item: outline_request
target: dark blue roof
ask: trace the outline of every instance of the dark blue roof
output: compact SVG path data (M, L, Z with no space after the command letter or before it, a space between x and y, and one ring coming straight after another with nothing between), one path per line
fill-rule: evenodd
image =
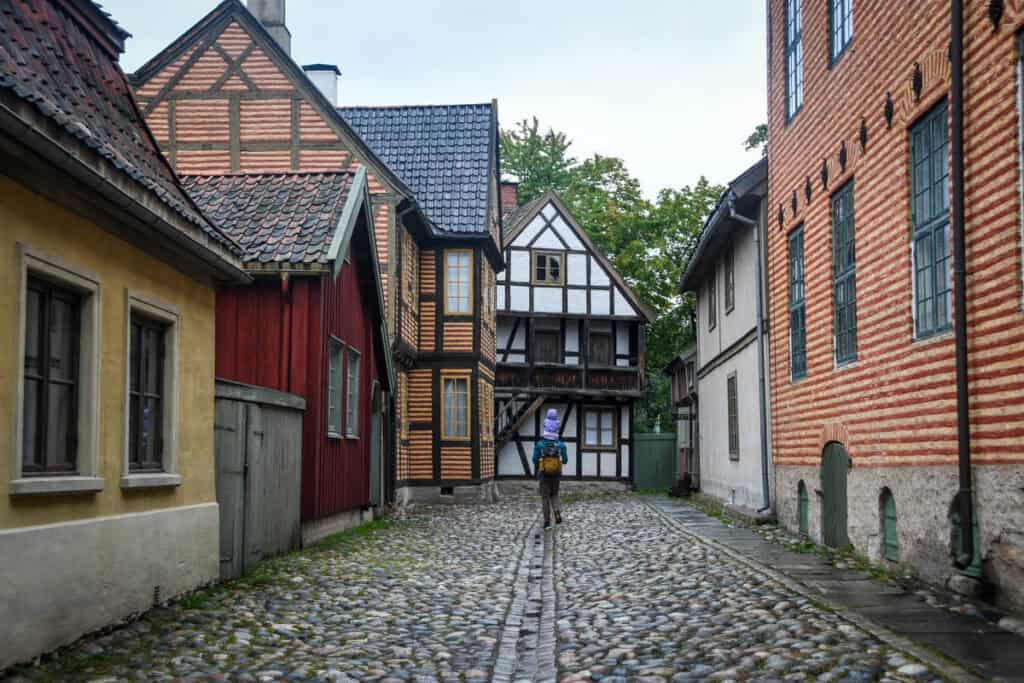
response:
M427 216L441 231L464 233L488 233L488 191L495 112L491 103L484 104L384 107L341 107L338 112L363 140L413 192Z

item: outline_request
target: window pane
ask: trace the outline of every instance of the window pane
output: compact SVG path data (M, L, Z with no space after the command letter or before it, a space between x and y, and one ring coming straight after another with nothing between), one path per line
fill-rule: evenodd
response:
M611 340L611 336L607 334L592 333L590 337L590 361L596 364L612 365Z
M77 329L75 322L75 308L72 302L55 296L51 300L49 315L49 367L48 371L50 379L74 380L76 360L75 358Z
M32 470L37 471L42 465L39 450L41 446L38 433L40 413L41 387L41 381L27 378L24 383L23 426L23 440L22 444L24 456L23 467L26 471Z
M74 469L73 445L70 438L71 433L74 393L72 387L64 384L51 383L48 387L48 402L46 418L46 469L52 471L66 471Z
M43 375L41 360L42 351L40 330L42 323L42 296L40 292L30 289L26 293L26 315L25 338L25 375L39 377Z
M130 467L139 464L141 455L139 445L140 441L141 415L141 398L137 393L131 393L129 400L129 455Z

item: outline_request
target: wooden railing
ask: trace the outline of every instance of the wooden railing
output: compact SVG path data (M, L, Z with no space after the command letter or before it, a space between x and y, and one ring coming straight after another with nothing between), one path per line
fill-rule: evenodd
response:
M641 376L637 367L613 367L587 368L568 366L560 366L498 365L495 381L496 387L531 390L589 392L622 392L637 393L642 391Z

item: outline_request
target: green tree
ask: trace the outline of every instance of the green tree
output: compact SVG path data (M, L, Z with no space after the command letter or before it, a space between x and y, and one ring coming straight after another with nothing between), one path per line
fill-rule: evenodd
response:
M744 150L749 151L760 149L763 156L767 156L768 128L766 122L756 126L753 132L748 136L744 142Z
M647 395L638 408L637 429L649 432L658 421L664 430L674 429L668 379L661 374L668 361L695 339L691 324L692 302L678 292L680 277L706 218L724 190L701 177L694 186L662 190L654 203L644 197L638 180L630 174L622 159L597 154L578 163L569 153L571 142L566 134L549 129L541 134L537 119L522 121L511 131L502 132L502 169L519 177L520 201L527 202L551 188L558 193L584 229L646 305L654 311L657 319L648 327L646 353Z

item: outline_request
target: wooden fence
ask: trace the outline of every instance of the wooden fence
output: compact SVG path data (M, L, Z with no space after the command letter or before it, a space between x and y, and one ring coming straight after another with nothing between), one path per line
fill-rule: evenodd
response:
M677 482L677 463L676 433L636 433L634 437L635 454L634 459L634 487L638 490L653 490L668 489Z
M216 493L220 511L220 572L223 579L238 577L256 561L300 547L301 539L300 502L303 415L306 403L301 397L264 388L217 379L216 386L215 420Z

